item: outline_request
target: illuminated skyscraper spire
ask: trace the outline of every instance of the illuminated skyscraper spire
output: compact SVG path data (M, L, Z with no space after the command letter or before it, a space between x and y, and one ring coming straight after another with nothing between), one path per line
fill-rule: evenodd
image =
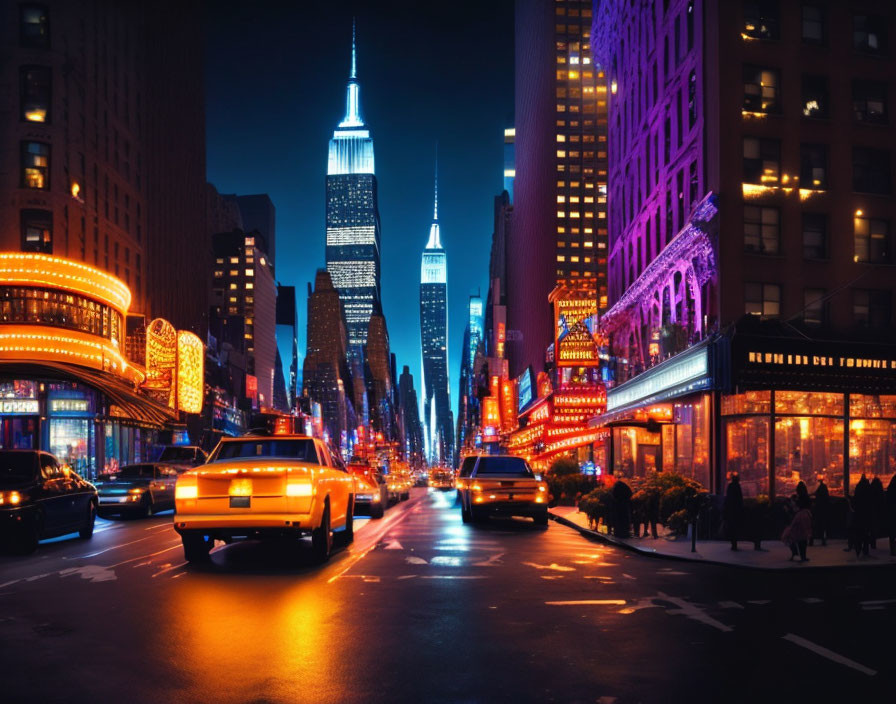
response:
M352 54L351 63L351 71L347 89L346 106L346 114L344 119L339 125L340 128L351 128L364 127L364 122L360 113L360 87L357 78L356 37L355 21L353 20Z
M427 251L432 249L441 250L442 246L440 240L440 228L438 220L438 152L436 152L434 187L434 214L429 237L426 247ZM444 262L444 254L443 259Z
M352 56L351 71L350 80L357 80L356 61L356 25L355 18L353 18L353 25L352 48Z

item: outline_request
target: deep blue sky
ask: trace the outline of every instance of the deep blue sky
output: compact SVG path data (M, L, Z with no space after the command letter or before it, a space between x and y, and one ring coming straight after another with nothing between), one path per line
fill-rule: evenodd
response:
M469 294L486 292L494 197L502 190L503 129L513 123L513 0L349 2L329 1L231 3L209 0L207 6L207 178L222 193L269 193L277 211L277 277L281 284L297 286L301 355L305 346L307 284L325 263L325 179L328 141L345 108L345 89L349 72L352 16L357 17L358 63L362 111L374 138L382 234L382 292L392 351L397 355L398 371L408 364L420 393L419 282L421 253L427 239L431 218L434 145L439 141L439 215L448 264L450 396L456 413L460 357Z

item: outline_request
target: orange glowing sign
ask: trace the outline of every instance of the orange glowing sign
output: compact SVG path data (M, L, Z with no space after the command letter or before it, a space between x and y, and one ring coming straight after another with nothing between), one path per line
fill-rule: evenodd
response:
M549 403L543 403L534 409L529 415L529 422L532 423L542 421L549 419L551 414Z
M586 291L581 297L554 300L555 332L554 344L555 360L559 366L597 366L599 362L597 346L592 330L596 330L597 301L595 297Z
M189 331L178 331L177 338L176 394L178 409L188 413L200 413L203 405L204 381L204 346L199 337Z
M482 410L483 426L490 426L497 427L500 423L500 413L497 398L492 396L482 399Z

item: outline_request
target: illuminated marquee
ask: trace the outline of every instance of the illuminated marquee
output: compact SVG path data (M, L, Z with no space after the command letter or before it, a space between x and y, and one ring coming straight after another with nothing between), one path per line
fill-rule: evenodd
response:
M162 403L174 408L173 387L177 357L177 330L166 320L158 318L152 321L147 328L146 335L146 361L147 377L144 388L148 393Z
M176 395L178 409L188 413L200 413L203 405L204 379L204 347L200 338L191 332L181 331L177 333L177 352Z
M554 343L555 359L559 366L599 366L599 361L596 336L597 332L597 301L592 292L584 291L574 298L561 298L562 294L553 300L555 316L555 339Z
M765 365L779 365L813 367L822 367L856 369L867 369L896 370L896 359L834 356L811 355L783 353L759 352L750 351L746 354L748 364Z

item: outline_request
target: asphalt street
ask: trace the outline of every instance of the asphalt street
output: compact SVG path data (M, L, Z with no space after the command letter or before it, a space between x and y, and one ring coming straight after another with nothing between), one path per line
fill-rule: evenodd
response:
M99 521L94 538L45 541L31 557L0 556L0 699L4 702L505 702L893 702L896 698L896 573L888 568L772 572L651 559L591 541L555 522L545 529L519 519L464 526L452 492L414 489L411 500L390 509L385 518L356 527L356 540L322 567L311 565L309 546L285 547L248 542L216 547L210 566L186 566L170 513L143 520Z

